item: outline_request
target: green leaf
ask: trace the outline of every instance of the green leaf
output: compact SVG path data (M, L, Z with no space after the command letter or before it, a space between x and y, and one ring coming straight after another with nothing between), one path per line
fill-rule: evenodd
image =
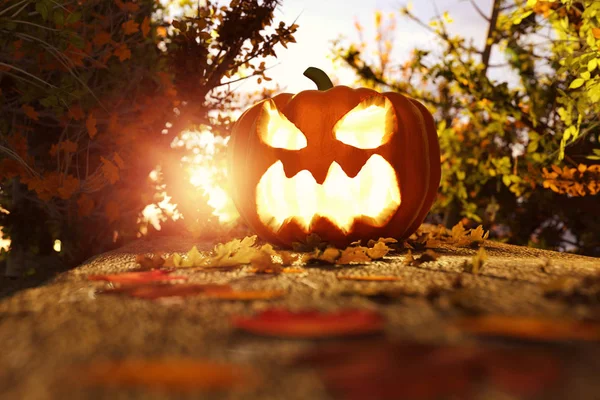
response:
M78 22L81 18L81 12L73 12L67 17L66 22L68 24L72 24Z
M37 2L35 8L37 12L41 15L43 20L46 21L48 17L48 14L49 10L48 5L44 2Z
M53 20L55 23L56 24L60 26L64 25L64 17L63 10L61 9L57 9L53 14Z
M585 80L581 78L577 78L570 84L569 88L572 89L576 89L580 87L584 84Z
M81 37L75 34L73 34L69 39L70 43L74 46L80 49L83 49L85 45L84 39Z

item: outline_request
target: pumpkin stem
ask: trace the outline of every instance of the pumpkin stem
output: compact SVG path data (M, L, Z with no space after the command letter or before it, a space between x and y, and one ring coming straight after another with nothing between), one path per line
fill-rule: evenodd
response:
M303 75L310 79L316 84L319 91L324 91L333 88L333 84L330 79L325 72L320 69L314 67L310 67L305 70Z

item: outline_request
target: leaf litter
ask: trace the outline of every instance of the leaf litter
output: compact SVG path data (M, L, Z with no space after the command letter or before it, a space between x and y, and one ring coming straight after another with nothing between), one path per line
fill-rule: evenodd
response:
M360 309L345 309L328 312L309 310L292 311L273 307L252 316L235 316L232 321L233 326L243 331L258 335L276 337L313 339L335 337L341 337L374 334L382 332L384 327L385 321L381 314L376 311Z

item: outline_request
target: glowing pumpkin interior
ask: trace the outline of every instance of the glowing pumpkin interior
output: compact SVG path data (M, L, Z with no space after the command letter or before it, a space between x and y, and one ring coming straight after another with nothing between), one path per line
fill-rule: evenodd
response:
M345 233L349 232L355 220L359 219L377 227L384 226L400 206L401 198L396 173L388 161L378 154L373 154L354 178L349 177L337 162L332 162L323 184L318 184L309 170L305 169L290 178L286 178L282 161L277 161L268 168L261 178L256 189L256 200L258 216L263 224L276 233L287 222L294 220L307 233L311 231L311 225L320 217L327 218ZM387 142L393 133L389 120L392 106L390 101L383 97L375 97L358 105L337 122L334 128L335 139L354 147L362 149L375 149ZM269 116L268 129L260 134L263 142L272 147L290 150L299 150L309 145L306 136L278 110L272 101L266 101L264 106Z

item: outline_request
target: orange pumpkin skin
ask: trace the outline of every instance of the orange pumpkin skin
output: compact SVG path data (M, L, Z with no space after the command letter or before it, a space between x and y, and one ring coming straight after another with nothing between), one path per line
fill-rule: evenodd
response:
M415 100L394 92L381 93L365 88L354 89L344 86L337 86L327 90L307 90L294 95L287 93L280 94L272 98L278 110L304 134L308 145L298 151L271 147L262 140L259 131L266 128L262 101L249 108L238 120L233 127L229 144L229 178L231 182L233 200L241 216L258 235L269 242L285 247L304 240L308 234L315 233L325 241L341 247L358 240L376 239L380 237L406 238L416 231L424 219L435 199L441 176L439 143L433 117L425 107ZM401 202L394 214L381 226L372 226L366 218L356 218L350 229L344 232L326 217L315 218L307 232L294 220L286 221L276 233L261 221L257 211L257 185L268 168L278 161L282 161L286 177L290 178L303 170L310 171L317 183L323 183L332 162L336 161L350 178L356 176L369 158L376 153L381 156L393 167L400 192ZM336 140L333 130L336 123L358 104L374 96L383 96L391 102L394 115L393 135L386 143L374 149L359 149Z

